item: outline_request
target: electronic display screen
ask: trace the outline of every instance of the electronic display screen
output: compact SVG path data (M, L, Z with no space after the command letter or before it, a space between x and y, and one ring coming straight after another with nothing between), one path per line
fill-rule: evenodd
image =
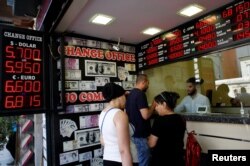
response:
M44 107L44 101L43 97L44 93L44 81L43 62L44 64L43 55L43 37L40 33L36 33L32 31L20 31L13 29L1 29L1 45L1 56L0 54L2 68L1 71L1 110L25 110L40 109Z
M208 109L207 106L198 106L196 112L199 113L207 113Z
M138 69L140 70L152 67L156 65L166 63L183 58L192 57L221 49L227 47L233 46L244 42L249 41L250 37L250 0L243 0L241 1L237 1L210 13L205 16L199 18L182 25L174 29L147 41L140 44L137 50L138 52L138 56L137 60L138 64Z

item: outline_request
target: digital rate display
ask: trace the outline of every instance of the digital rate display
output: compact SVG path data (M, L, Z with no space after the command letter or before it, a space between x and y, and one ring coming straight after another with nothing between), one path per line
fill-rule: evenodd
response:
M44 78L43 69L43 36L41 35L20 32L15 30L2 30L2 39L1 62L2 66L1 75L1 88L2 92L1 97L2 100L1 105L2 110L28 110L39 109L43 108L44 104L43 96L44 92L43 87Z
M250 4L249 0L242 0L228 5L203 17L189 22L161 35L156 37L141 44L138 49L138 70L145 69L151 67L155 65L162 64L183 58L193 57L207 53L211 51L215 51L223 48L233 46L238 44L242 44L242 42L247 42L246 40L250 39Z

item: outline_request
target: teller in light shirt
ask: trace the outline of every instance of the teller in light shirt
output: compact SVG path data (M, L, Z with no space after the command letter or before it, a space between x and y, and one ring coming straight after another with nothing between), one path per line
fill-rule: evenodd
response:
M195 77L191 77L186 81L187 85L187 91L188 95L183 98L180 104L176 106L175 111L176 112L180 112L185 111L189 113L196 113L198 108L198 107L202 107L206 106L209 113L210 111L210 104L209 99L205 96L197 92L197 85L203 83L203 80L197 79Z

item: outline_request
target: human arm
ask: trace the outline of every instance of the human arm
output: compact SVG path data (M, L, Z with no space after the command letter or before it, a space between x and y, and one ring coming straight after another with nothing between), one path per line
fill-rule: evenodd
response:
M184 106L185 102L185 98L175 107L174 112L180 112L184 110L186 108Z
M119 151L120 151L122 163L123 166L132 166L132 158L130 150L130 138L129 131L128 118L125 112L121 111L120 111L116 113L114 117L114 123L116 128L118 140Z
M156 117L155 119L152 127L150 136L148 138L148 144L150 148L154 148L156 146L158 139L160 136L161 131L161 127L159 119L159 117Z
M151 134L148 139L148 144L150 148L156 147L155 146L158 140L158 137L152 134Z
M207 107L208 112L211 112L211 107L209 99L205 96L205 104Z
M100 136L100 142L103 147L104 145L103 136L101 134Z
M148 120L150 118L154 111L155 109L156 103L153 99L153 101L150 107L151 108L144 108L140 109L140 112L144 120Z

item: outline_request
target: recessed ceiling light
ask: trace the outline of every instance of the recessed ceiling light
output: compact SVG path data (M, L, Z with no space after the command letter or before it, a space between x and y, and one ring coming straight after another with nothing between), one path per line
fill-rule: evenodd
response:
M217 21L217 17L215 15L211 15L213 16L210 16L206 18L201 22L203 22L207 24L213 24Z
M164 35L164 37L168 39L172 39L176 37L176 35L170 32Z
M162 31L161 29L153 27L149 27L151 28L148 28L142 32L143 34L150 35L154 35Z
M115 18L107 15L99 14L97 14L93 16L90 20L91 23L105 25L110 24L114 19Z
M191 4L193 5L190 5L180 10L177 14L188 17L190 17L205 10L205 8L201 6L196 4Z

